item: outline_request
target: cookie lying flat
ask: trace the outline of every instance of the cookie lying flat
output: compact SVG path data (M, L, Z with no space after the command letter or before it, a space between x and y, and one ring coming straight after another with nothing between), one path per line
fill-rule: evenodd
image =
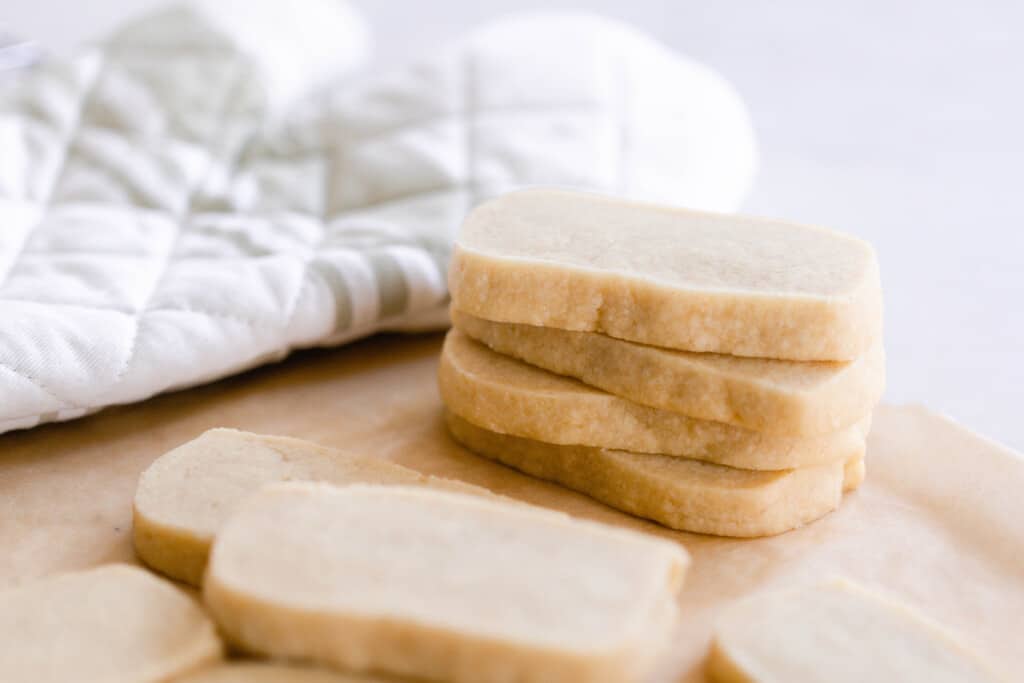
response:
M824 434L851 426L869 414L882 395L885 382L884 351L878 342L863 356L852 362L804 362L772 360L672 350L630 342L599 334L484 320L454 309L450 312L454 327L496 351L559 374L572 376L587 384L641 404L697 418L727 423L758 431L795 436Z
M588 386L576 380L554 374L493 351L454 329L446 338L440 359L439 386L445 405L468 421L489 430L559 445L579 445L677 456L748 469L776 470L851 459L863 451L868 421L825 436L795 437L762 433L723 423L691 418L675 413L641 405Z
M175 679L173 683L386 683L386 679L373 677L355 676L337 672L317 669L266 663L244 662L246 663L226 663L199 671L179 679Z
M708 668L711 678L719 683L766 683L770 682L809 683L827 680L833 683L862 683L866 681L926 681L930 683L980 683L1000 679L964 645L907 607L876 595L849 581L837 580L826 584L756 596L732 606L718 620Z
M240 501L267 483L282 481L325 481L337 484L362 483L425 485L486 494L485 490L463 483L425 475L381 459L338 451L297 439L261 435L226 429L213 429L159 457L140 477L133 508L133 536L136 552L147 565L168 576L196 586L201 583L211 542L215 534Z
M358 671L370 670L455 683L513 681L640 681L667 640L677 611L675 601L689 558L677 544L571 518L561 513L486 498L423 488L281 484L271 485L245 502L216 537L204 586L204 599L228 638L246 650L277 657L305 659Z
M483 319L593 332L667 348L779 359L849 361L862 356L881 335L882 303L877 259L869 243L824 229L770 220L668 208L579 193L536 189L511 193L481 205L468 216L457 239L449 273L449 287L455 308Z
M681 458L576 446L559 446L491 432L475 426L448 411L448 427L455 439L476 453L536 477L565 486L625 512L650 519L677 530L733 537L758 537L782 533L822 517L839 506L843 491L858 487L864 478L863 456L809 467L778 471L743 470Z
M7 683L159 683L220 659L222 649L213 624L195 601L174 585L139 568L123 565L109 565L84 571L59 575L0 591L0 681Z

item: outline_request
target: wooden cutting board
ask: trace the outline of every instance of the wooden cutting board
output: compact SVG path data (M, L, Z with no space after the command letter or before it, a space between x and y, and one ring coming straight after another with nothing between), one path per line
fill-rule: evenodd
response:
M579 495L476 457L456 445L444 432L435 378L441 335L376 337L341 349L301 352L288 360L203 387L165 395L140 404L107 410L81 420L0 435L0 586L57 572L115 561L135 562L131 544L131 501L139 474L156 456L214 426L299 437L327 445L369 453L429 473L460 479L535 504L682 542L695 559L680 601L684 618L657 680L699 681L714 615L722 605L753 592L842 574L904 600L965 637L1009 675L1024 671L1019 625L1024 602L1024 459L920 408L883 406L877 411L868 449L868 480L837 512L818 522L779 537L744 541L678 533L622 514Z

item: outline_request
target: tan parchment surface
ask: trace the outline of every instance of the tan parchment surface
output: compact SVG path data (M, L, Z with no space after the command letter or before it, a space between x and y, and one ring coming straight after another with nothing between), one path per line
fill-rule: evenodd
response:
M0 436L0 586L63 570L134 559L130 541L130 504L138 474L159 454L217 425L298 437L337 447L361 450L428 473L460 479L528 502L674 539L684 544L695 559L681 599L685 617L658 680L698 681L714 615L719 606L754 591L841 574L896 596L963 635L1012 680L1024 671L1024 638L1019 627L1024 610L1024 459L918 407L880 407L868 444L868 482L837 511L820 522L778 537L758 540L730 540L673 532L629 517L569 491L540 482L467 453L445 434L435 379L440 335L415 337L380 337L338 350L305 352L287 361L208 386L172 394L129 407L111 409L85 419Z

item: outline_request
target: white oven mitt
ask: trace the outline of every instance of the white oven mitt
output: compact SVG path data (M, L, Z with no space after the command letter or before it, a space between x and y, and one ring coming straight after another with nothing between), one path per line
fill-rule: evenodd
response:
M0 93L0 431L75 417L108 405L137 401L163 391L208 381L281 357L296 348L337 344L381 330L423 329L445 325L445 274L451 239L467 210L482 198L525 185L568 186L707 209L734 210L749 186L755 165L753 134L741 100L721 78L619 23L579 14L533 14L491 23L417 64L389 73L351 74L367 52L367 35L359 16L336 0L305 0L289 3L207 0L162 10L132 23L76 58L42 65Z

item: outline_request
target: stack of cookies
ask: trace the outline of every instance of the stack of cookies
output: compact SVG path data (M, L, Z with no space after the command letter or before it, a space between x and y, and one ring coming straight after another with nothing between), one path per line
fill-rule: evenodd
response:
M680 530L748 538L785 532L829 513L864 479L865 440L872 410L883 392L882 302L877 261L870 244L828 230L774 221L665 208L564 191L530 190L509 194L478 207L464 222L449 272L453 326L442 351L439 380L450 432L475 453L584 493L618 509Z

